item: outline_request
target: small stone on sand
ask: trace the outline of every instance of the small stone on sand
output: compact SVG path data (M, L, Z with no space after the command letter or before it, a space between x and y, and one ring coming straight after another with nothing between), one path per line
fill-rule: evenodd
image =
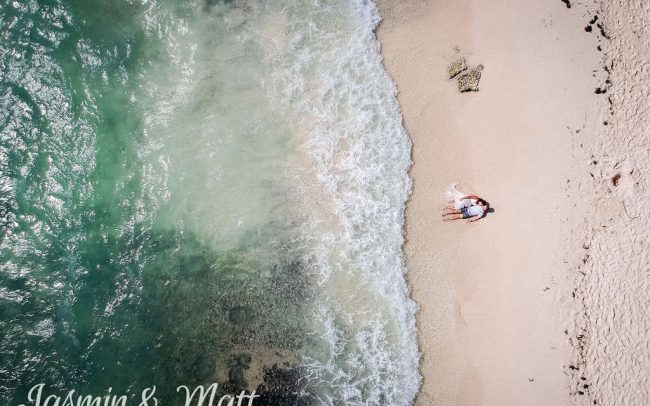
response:
M466 73L462 75L458 78L458 86L460 92L479 91L478 86L481 76L481 72L483 69L483 65L479 65L475 68L471 69Z
M454 77L460 73L461 72L467 69L467 66L465 62L465 59L461 57L448 66L448 74L450 79Z

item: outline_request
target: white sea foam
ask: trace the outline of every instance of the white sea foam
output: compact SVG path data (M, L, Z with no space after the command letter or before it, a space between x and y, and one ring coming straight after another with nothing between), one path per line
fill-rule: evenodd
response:
M218 4L191 23L178 22L168 43L172 61L165 80L152 80L149 87L152 101L146 123L151 142L152 165L160 167L162 189L171 189L184 197L170 217L191 213L194 231L223 245L228 240L240 242L246 231L289 215L296 221L289 242L300 250L319 288L310 323L313 333L301 359L308 372L309 389L322 404L411 405L419 386L418 357L415 336L415 310L404 278L405 266L402 252L404 208L410 191L410 141L402 125L395 87L384 69L374 31L380 19L374 3L362 0L319 2L298 0L290 2L236 2L236 7ZM147 22L151 30L162 31L153 12Z
M310 219L304 232L310 244L313 266L322 276L321 283L326 292L319 310L323 343L327 346L308 353L312 378L320 383L322 402L331 404L333 398L351 404L411 404L419 385L418 364L414 323L415 304L410 300L404 277L405 268L402 252L404 206L411 188L407 173L410 163L410 141L402 126L399 108L395 98L395 88L382 65L377 42L373 31L380 18L373 3L360 0L317 8L305 14L301 6L285 7L290 23L283 53L278 54L276 46L271 57L278 68L267 83L271 100L276 101L287 118L296 136L303 140L305 169L295 175L302 189Z

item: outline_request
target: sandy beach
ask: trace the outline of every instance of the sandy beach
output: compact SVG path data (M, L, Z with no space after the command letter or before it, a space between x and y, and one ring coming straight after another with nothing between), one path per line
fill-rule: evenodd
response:
M405 126L413 142L413 189L406 215L408 277L414 300L419 304L418 335L423 381L416 405L648 404L648 300L643 293L649 282L647 213L640 209L642 198L647 197L648 125L643 113L648 113L648 46L641 34L650 14L640 2L629 4L580 4L505 0L448 2L379 0L383 21L378 31L385 66L396 83ZM459 190L486 198L496 211L477 223L441 222L440 213L448 186L460 181ZM447 66L462 56L470 68L484 64L478 92L459 93L456 80L447 78ZM616 390L617 384L627 387L627 394Z

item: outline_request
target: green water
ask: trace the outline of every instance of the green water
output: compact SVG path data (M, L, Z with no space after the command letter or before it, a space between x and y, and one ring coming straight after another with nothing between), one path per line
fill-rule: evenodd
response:
M310 296L309 288L291 244L282 242L287 226L269 218L268 203L281 204L269 191L282 195L271 175L247 174L237 169L242 159L258 159L267 171L279 166L268 158L284 148L281 136L269 142L258 129L264 111L247 110L261 119L245 121L234 119L223 102L219 120L205 120L202 106L214 107L238 89L220 89L213 83L211 92L192 90L194 97L177 102L171 122L163 122L158 100L165 91L176 92L177 66L168 60L186 56L168 43L183 40L183 20L189 21L211 6L226 9L227 5L88 1L3 2L2 7L1 145L2 225L0 251L0 404L17 404L27 401L27 391L37 383L46 383L46 393L64 394L71 389L83 394L103 395L110 386L114 394L138 394L144 388L156 385L163 404L174 404L178 384L194 385L216 381L217 370L231 370L235 358L259 348L291 352L305 344L305 322L300 316ZM238 196L224 185L211 189L208 182L220 183L210 172L224 171L224 177L247 183L254 192ZM266 149L247 154L240 142L229 141L227 132L243 133ZM234 212L247 218L237 234L228 229ZM224 382L224 391L239 389L236 377ZM230 75L233 82L247 82L247 73ZM264 207L264 216L246 216L246 212ZM195 53L211 51L199 41ZM216 227L226 231L208 232Z

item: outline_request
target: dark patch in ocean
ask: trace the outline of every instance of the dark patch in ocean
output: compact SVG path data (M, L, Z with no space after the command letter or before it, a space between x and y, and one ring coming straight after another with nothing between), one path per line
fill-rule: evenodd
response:
M148 310L140 315L142 321L151 323L151 329L162 333L157 342L175 366L173 375L167 378L179 384L192 385L216 382L218 369L228 369L229 382L220 382L224 388L251 389L246 378L246 372L254 354L262 351L287 354L294 354L305 345L308 330L301 315L311 299L311 285L302 264L288 248L279 249L275 258L268 262L255 258L253 253L242 250L219 252L209 249L192 236L164 233L154 238L157 253L155 258L143 271L143 308Z
M261 406L311 406L316 404L316 400L311 396L305 392L306 388L306 382L304 376L304 372L298 367L293 367L287 364L280 366L276 364L270 367L265 367L264 376L264 383L257 388L257 393L261 396L255 403Z

